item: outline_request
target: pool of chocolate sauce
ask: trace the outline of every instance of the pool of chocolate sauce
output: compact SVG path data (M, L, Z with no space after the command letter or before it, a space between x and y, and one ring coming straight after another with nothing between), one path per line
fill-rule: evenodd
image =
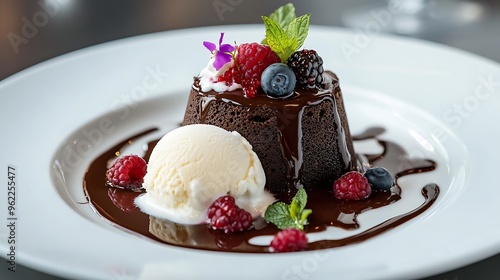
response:
M117 157L122 149L136 141L141 141L141 137L157 130L151 129L118 143L93 161L84 176L83 187L90 205L96 213L112 223L157 241L171 245L205 250L252 253L267 253L270 249L266 246L260 246L248 243L251 238L264 235L274 235L278 230L273 224L267 224L263 221L257 221L254 228L245 232L226 234L221 231L212 230L206 225L181 225L153 217L141 212L133 203L134 198L142 193L107 187L105 174L109 163ZM399 178L413 174L432 171L436 168L436 163L430 160L422 159L410 159L402 147L395 143L377 139L384 129L379 128L371 128L355 137L355 141L374 139L383 147L383 153L362 155L373 166L383 166L395 175L396 182L390 192L373 192L369 198L358 201L342 201L334 198L331 186L307 190L308 198L307 208L314 210L304 230L308 232L317 232L326 230L330 226L339 227L347 230L360 228L356 217L363 212L389 205L398 201L404 194L404 186L399 184ZM426 199L420 206L409 212L389 219L375 226L350 237L332 240L320 240L309 244L308 250L315 250L343 246L363 241L382 233L406 222L426 211L436 200L439 194L439 187L434 183L422 185L421 195ZM275 193L276 199L289 203L292 196L289 192ZM143 156L147 160L157 141L148 142Z

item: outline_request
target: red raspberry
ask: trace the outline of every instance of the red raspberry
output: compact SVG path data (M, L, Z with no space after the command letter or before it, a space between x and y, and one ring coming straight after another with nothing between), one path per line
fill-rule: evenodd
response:
M362 174L356 171L350 171L342 176L336 181L335 181L333 186L334 194L337 199L352 200L358 200L366 198L371 194L371 188L366 177Z
M135 191L139 191L142 187L143 179L147 171L147 164L144 159L136 155L127 155L117 159L111 166L106 173L109 185L120 188L130 189Z
M223 75L218 78L218 82L226 82L224 83L228 86L231 86L236 80L234 79L238 78L239 80L239 75L237 72L237 68L233 66L229 69L225 71ZM240 79L238 83L242 82L241 81Z
M208 215L209 223L213 229L219 229L224 230L225 233L228 233L236 231L242 231L248 229L252 224L252 217L250 213L240 208L236 205L234 197L230 196L222 196L215 201L208 209Z
M242 85L245 96L250 98L255 97L257 90L260 86L260 81L262 73L268 66L274 63L281 62L280 58L273 52L269 46L256 43L246 43L238 46L235 58L235 66L226 71L219 81L226 81L226 85L231 83L227 81L232 81Z
M114 205L121 210L125 212L130 213L139 211L139 208L135 205L134 201L138 194L138 193L116 188L109 188L108 191L108 195Z
M287 228L277 233L271 243L270 247L273 252L291 252L305 250L308 246L308 240L306 235L303 231L293 228Z

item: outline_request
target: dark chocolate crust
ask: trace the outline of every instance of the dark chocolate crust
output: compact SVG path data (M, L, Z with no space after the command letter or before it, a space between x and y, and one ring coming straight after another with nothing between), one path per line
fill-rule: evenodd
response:
M292 190L303 185L307 189L331 186L336 179L346 172L354 169L356 160L342 95L336 75L331 72L325 72L325 77L328 82L324 89L314 90L302 90L295 92L294 97L282 100L269 98L261 92L254 98L245 98L241 90L219 93L213 91L201 92L197 77L191 90L184 118L182 125L202 123L218 126L230 131L237 131L249 141L262 164L266 175L266 188L272 191Z

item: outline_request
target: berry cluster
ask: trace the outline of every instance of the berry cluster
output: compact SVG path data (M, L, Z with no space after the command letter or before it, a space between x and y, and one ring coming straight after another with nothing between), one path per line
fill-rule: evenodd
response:
M285 64L279 63L273 64L266 68L262 75L261 82L262 88L268 96L276 98L285 98L291 96L293 93L294 88L301 89L313 89L320 88L324 82L324 76L323 61L316 51L303 49L303 50L294 52L288 59Z
M350 200L358 200L368 198L373 191L389 191L394 183L394 179L387 169L380 167L375 167L367 170L365 174L355 171L351 171L345 174L335 181L333 186L334 194L337 199Z
M238 45L236 54L234 58L235 65L227 70L217 81L228 84L237 83L242 85L245 96L252 98L256 96L259 86L269 96L275 98L285 98L291 96L295 88L302 89L312 89L319 88L324 83L323 72L323 59L313 50L304 50L298 51L292 54L285 64L280 62L280 58L273 52L269 46L256 43Z
M237 232L247 230L252 226L253 219L250 213L240 208L236 205L234 197L227 195L219 198L209 207L207 216L209 226L215 230L220 230L227 234L228 233ZM308 240L304 231L294 228L286 228L286 229L279 231L274 237L270 245L270 252L290 252L303 250L308 247Z
M270 65L280 61L280 58L273 52L269 46L257 43L249 43L245 44L242 44L237 47L237 51L234 60L235 65L226 71L224 74L219 80L224 81L228 84L235 82L242 85L245 95L251 98L256 96L258 88L261 86L261 76L264 70Z
M244 95L250 98L255 97L260 87L271 98L286 98L293 95L294 89L312 89L321 88L324 82L323 71L323 61L316 51L304 49L299 51L308 35L310 13L299 17L295 16L295 9L291 3L278 9L268 17L262 17L266 28L266 37L262 43L248 43L235 46L228 44L222 44L224 33L221 33L218 50L215 43L203 42L204 46L212 53L214 60L213 66L218 72L228 63L233 63L217 78L217 82L224 82L228 87L236 83L242 85Z

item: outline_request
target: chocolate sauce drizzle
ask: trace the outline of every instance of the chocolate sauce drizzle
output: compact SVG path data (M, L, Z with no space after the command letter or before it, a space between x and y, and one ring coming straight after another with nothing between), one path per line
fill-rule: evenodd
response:
M265 235L274 235L278 230L273 224L267 224L261 220L256 221L255 228L244 232L228 234L210 229L207 225L182 225L150 216L141 212L133 203L134 198L141 194L131 191L107 187L105 175L108 164L125 147L135 141L141 141L140 137L155 131L153 129L134 136L116 145L99 156L89 167L83 181L84 190L90 205L95 212L110 222L129 230L157 241L176 246L216 251L255 253L269 253L268 247L250 244L249 240L254 237ZM381 140L376 137L384 131L379 128L373 128L366 131L354 139L358 140L375 139L384 149L381 154L365 155L369 160L370 165L387 167L391 173L395 174L396 182L390 192L373 192L369 198L358 201L341 201L334 198L331 187L317 188L308 191L308 202L307 207L312 209L313 213L308 219L309 224L305 226L305 232L318 232L326 230L330 226L342 228L347 230L356 229L360 227L356 217L364 212L392 204L400 200L404 189L398 182L401 177L413 174L432 171L436 168L436 163L429 160L419 160L409 159L407 153L398 144ZM439 187L435 184L428 184L422 187L422 194L425 200L419 207L407 213L393 217L375 226L355 235L346 238L330 240L322 240L310 243L307 250L315 250L343 246L363 241L378 235L410 220L427 210L436 200L439 194ZM157 141L147 143L147 149L144 154L144 158L148 160L150 154ZM275 193L276 198L280 200L289 201L289 192Z
M275 99L270 97L263 93L258 94L252 98L245 97L242 90L236 90L228 92L217 92L211 91L202 96L202 101L200 104L200 110L199 123L206 123L207 116L210 111L212 102L217 101L221 101L244 107L253 110L259 107L266 107L271 108L276 112L277 118L277 124L276 126L279 130L279 139L282 157L286 165L286 176L290 190L293 192L298 188L302 187L301 181L303 168L302 131L302 117L306 108L323 102L328 101L333 105L335 126L337 131L339 146L344 148L340 150L345 172L353 168L353 157L347 147L347 136L343 126L337 104L336 96L340 96L340 89L338 85L337 78L333 72L327 71L325 77L327 85L325 89L305 89L295 92L292 98L284 99ZM193 86L197 91L201 93L201 87L199 84L199 80L195 79Z

